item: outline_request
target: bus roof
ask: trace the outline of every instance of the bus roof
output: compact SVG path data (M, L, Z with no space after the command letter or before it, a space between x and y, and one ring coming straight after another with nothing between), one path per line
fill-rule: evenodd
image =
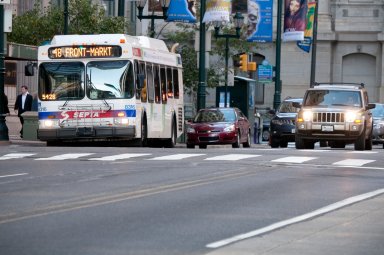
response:
M95 44L116 45L124 43L129 43L133 46L149 48L162 51L169 52L169 50L166 45L162 40L151 38L143 36L133 36L122 34L91 34L87 35L55 35L50 43L51 46L58 46L81 45L91 45Z

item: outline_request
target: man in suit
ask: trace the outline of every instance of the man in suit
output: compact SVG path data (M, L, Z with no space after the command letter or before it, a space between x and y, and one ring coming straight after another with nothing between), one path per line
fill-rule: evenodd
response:
M22 138L23 136L23 128L24 120L21 114L27 111L31 111L32 107L33 98L28 92L28 88L26 85L22 85L24 86L21 86L21 94L20 94L17 96L14 108L15 112L17 109L17 113L21 123L22 127L20 131L20 134Z

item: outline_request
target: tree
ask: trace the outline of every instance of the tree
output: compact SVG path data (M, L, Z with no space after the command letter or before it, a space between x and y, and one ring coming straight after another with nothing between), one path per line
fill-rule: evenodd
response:
M47 7L43 8L40 0L35 5L33 9L13 18L13 26L12 31L8 37L8 41L18 43L32 45L39 45L48 40L51 40L54 35L60 34L64 34L64 11L63 9L51 4ZM109 17L105 16L105 11L102 6L93 4L88 0L69 0L69 34L82 34L115 33L124 33L125 22L123 17Z

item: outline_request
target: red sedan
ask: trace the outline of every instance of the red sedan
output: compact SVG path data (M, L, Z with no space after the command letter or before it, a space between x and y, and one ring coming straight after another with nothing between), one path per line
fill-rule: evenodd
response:
M187 148L194 148L196 144L201 148L207 148L207 145L222 144L232 144L232 148L239 148L241 143L245 147L250 147L251 143L250 134L250 123L244 114L237 108L208 108L206 109L201 109L192 121L188 123L187 132Z

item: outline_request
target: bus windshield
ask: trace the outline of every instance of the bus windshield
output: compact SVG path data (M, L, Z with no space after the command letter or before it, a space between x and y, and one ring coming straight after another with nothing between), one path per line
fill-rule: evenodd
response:
M100 99L132 98L134 94L134 80L133 67L132 63L126 60L122 61L92 61L87 64L87 69L86 73L87 79L87 96L91 99L95 100Z
M79 100L84 98L84 64L80 62L53 62L49 63L42 63L39 68L39 98L44 101L67 100Z

